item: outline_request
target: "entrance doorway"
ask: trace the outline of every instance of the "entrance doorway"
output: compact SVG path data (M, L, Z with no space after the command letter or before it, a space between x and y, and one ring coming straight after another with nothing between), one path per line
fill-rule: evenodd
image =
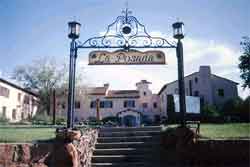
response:
M128 127L132 127L136 126L136 117L132 115L126 115L128 116L124 116L123 121L125 126Z
M141 124L141 113L135 110L129 109L122 111L118 113L117 114L118 119L119 117L120 123L121 126L132 127L140 126Z

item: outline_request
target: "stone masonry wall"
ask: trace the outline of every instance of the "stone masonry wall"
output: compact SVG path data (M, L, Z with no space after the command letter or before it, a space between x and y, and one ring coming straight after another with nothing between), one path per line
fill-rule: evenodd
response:
M52 141L51 142L37 143L0 143L0 167L65 167L71 167L67 161L69 158L66 152L66 149L63 143ZM73 144L76 148L78 153L78 161L79 167L90 167L91 163L91 159L93 151L97 138L97 130L88 130L81 136L80 141L74 141Z
M226 166L231 167L235 166L240 167L250 167L250 139L220 139L215 140L209 139L199 139L195 141L191 142L182 143L178 143L178 139L174 138L167 136L169 137L163 137L162 144L164 148L161 154L162 155L161 159L171 165L190 166Z

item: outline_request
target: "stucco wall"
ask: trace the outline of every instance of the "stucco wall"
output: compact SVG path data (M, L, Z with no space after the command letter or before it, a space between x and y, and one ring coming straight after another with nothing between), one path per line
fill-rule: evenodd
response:
M234 98L238 96L237 89L237 83L234 82L224 78L213 75L209 66L201 66L199 70L199 71L187 76L184 78L185 84L185 94L189 96L198 96L200 97L203 104L216 105L220 105L224 103L227 99ZM168 84L167 84L166 88L162 91L160 95L164 100L161 100L161 106L162 110L165 110L166 103L165 100L167 99L161 96L165 96L168 94L178 94L178 81L176 81ZM224 96L223 98L219 96L218 95L218 89L223 89L224 91Z
M160 115L160 104L158 95L154 94L152 94L152 92L149 87L148 84L138 84L137 82L136 87L137 85L136 90L138 90L140 95L137 99L137 97L121 98L116 98L108 97L105 95L91 95L81 94L82 89L76 89L76 94L75 101L79 101L80 103L80 108L75 108L75 117L78 121L87 119L90 117L96 117L96 108L90 108L90 105L91 101L96 101L97 98L101 101L112 101L113 103L113 107L111 108L99 108L99 110L101 118L103 118L111 116L116 116L117 112L123 111L127 109L131 109L139 111L148 116L149 116L149 118L153 120L155 115ZM56 98L56 111L58 115L62 115L66 116L67 110L67 95L63 94L58 91ZM135 102L135 107L124 107L124 101L126 101L127 100L134 100ZM148 104L147 108L143 108L143 103L147 103ZM62 103L66 104L65 105L64 110L61 106ZM157 106L155 109L153 105L156 101ZM145 91L146 95L143 95Z
M212 91L214 92L213 94L214 104L220 107L223 103L230 99L238 96L237 87L237 85L232 83L231 81L224 79L222 79L216 76L213 76L212 79ZM218 95L218 89L223 89L224 91L224 95L223 97Z
M19 89L13 87L5 83L0 82L0 86L7 88L9 91L9 97L0 96L0 115L3 116L3 107L6 107L6 111L5 115L7 119L8 119L12 122L16 122L22 120L22 112L25 120L29 116L27 115L34 116L37 111L38 104L37 106L37 104L38 98L30 94ZM24 101L24 97L27 96L29 97L29 104L25 104ZM13 110L16 110L16 119L13 118L15 117L12 117ZM20 99L18 99L18 95L20 92Z

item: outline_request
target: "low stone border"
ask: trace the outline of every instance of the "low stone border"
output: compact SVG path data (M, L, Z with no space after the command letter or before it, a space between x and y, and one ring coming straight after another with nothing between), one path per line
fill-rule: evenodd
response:
M172 129L167 132L169 133L163 132L162 137L161 144L164 149L162 150L161 157L162 161L164 161L168 164L172 165L205 166L230 166L244 167L243 166L250 167L250 139L202 139L196 138L195 133L194 133L186 128L175 128L177 129Z
M55 141L32 143L0 143L0 167L59 167L73 167L72 157L71 153L75 151L74 158L78 167L90 167L91 163L91 159L96 141L97 141L98 131L94 129L89 129L84 132L79 139L79 141L73 141L73 143L68 143L66 144L62 141ZM75 149L74 151L71 149Z

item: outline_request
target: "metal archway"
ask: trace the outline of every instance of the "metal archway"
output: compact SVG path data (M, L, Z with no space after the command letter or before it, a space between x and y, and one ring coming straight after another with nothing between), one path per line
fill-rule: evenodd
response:
M184 78L183 57L183 48L181 40L184 36L183 35L175 37L179 40L177 42L170 42L166 39L162 37L156 37L150 36L146 30L145 26L138 21L136 17L132 16L130 11L126 8L122 13L124 14L117 17L115 21L109 25L108 25L106 33L102 36L94 37L90 38L83 42L76 40L79 36L75 35L69 36L72 40L70 46L70 56L69 79L68 103L67 124L67 128L73 128L74 124L74 119L75 83L75 68L77 56L78 49L122 49L128 51L131 49L145 49L149 48L154 49L162 49L175 48L176 50L178 69L178 80L180 100L180 113L182 114L182 118L181 122L184 127L185 125L185 115L186 111L185 92ZM68 24L75 23L80 24L76 22L71 22ZM176 23L172 25L174 27ZM178 22L180 24L184 23ZM76 31L76 28L73 30Z

